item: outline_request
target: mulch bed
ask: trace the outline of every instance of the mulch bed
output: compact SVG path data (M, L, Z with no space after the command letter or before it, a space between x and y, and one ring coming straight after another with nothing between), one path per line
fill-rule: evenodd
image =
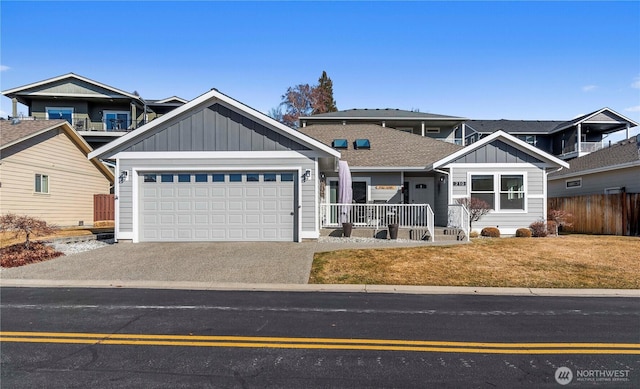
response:
M29 250L25 248L24 243L17 244L5 247L0 249L0 266L5 268L22 266L27 264L40 262L52 259L64 255L62 252L57 251L52 247L47 245L43 242L31 242Z

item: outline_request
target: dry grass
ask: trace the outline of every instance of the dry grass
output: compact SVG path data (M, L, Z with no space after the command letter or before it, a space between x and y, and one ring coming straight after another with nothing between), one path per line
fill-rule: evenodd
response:
M377 284L498 287L577 288L607 288L640 289L640 238L629 237L579 235L567 235L558 237L478 239L467 245L449 246L430 246L415 248L352 250L316 253L309 282L319 284Z
M89 230L83 229L77 229L72 228L68 229L57 230L55 234L44 236L32 236L31 238L32 240L45 241L60 237L75 236L91 235L93 233ZM0 248L7 247L16 244L24 242L24 234L17 238L15 237L15 233L11 232L0 233Z

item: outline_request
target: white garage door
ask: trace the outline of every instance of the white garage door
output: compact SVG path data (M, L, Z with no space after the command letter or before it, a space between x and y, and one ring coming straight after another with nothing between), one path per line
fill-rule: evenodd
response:
M156 173L140 174L140 241L294 241L295 196L294 174L286 172L260 173L249 172L209 173L184 173Z

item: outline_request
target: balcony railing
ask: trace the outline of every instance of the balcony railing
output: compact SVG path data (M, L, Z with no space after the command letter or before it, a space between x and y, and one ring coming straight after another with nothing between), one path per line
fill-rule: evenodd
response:
M92 121L87 115L75 114L72 117L72 127L78 131L95 131L118 132L127 132L132 130L145 124L144 120L107 119L101 121ZM20 117L20 120L46 120L45 114L39 115L36 114L36 116ZM67 117L62 117L62 119L70 119Z
M445 142L454 144L464 146L464 139L460 138L435 138Z
M321 228L334 228L341 227L343 223L352 223L354 226L363 228L384 229L390 224L398 223L399 228L418 228L427 229L433 238L434 228L434 214L429 204L321 204Z
M580 142L580 147L581 153L589 153L594 152L609 146L609 144L605 142ZM578 145L576 142L575 144L566 146L562 149L562 155L574 153L578 151Z

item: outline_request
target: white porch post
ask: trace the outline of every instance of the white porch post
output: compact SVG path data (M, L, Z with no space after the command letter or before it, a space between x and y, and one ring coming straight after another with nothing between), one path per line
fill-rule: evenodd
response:
M12 117L14 117L14 118L18 116L17 107L17 98L13 98L12 101Z
M577 149L578 157L580 156L581 150L581 141L582 137L581 136L581 123L578 123L577 130Z
M421 132L423 138L425 135L425 124L423 120L421 123Z
M131 128L134 129L136 128L137 120L137 114L136 105L132 102L130 103L131 111ZM128 122L125 126L125 128L128 128Z
M630 125L628 122L626 125L626 138L624 139L629 139L630 135Z
M462 137L461 141L461 145L464 146L465 146L466 132L466 124L464 123L462 123L461 128L461 137Z
M384 121L382 121L382 127L386 127L386 122Z

